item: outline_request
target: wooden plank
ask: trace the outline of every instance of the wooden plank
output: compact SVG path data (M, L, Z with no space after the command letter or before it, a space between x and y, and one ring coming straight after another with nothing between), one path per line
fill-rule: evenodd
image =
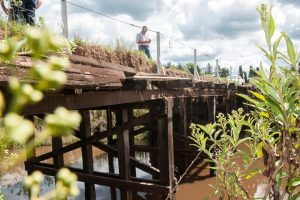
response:
M81 147L82 155L83 169L84 173L89 174L93 174L94 169L93 166L93 158L92 147L91 143ZM80 110L80 113L82 117L82 120L80 126L80 138L81 140L85 140L91 136L92 135L91 131L90 122L90 117L89 110ZM96 199L96 196L95 185L91 183L85 183L85 199L89 199L94 200Z
M123 180L130 180L131 178L131 173L130 156L130 152L129 135L129 131L128 129L124 129L122 133L121 132L117 133L117 137L118 153L119 168L120 178ZM121 189L121 199L124 200L131 200L132 198L132 191L128 190ZM128 122L128 110L124 108L123 110L122 108L122 122L124 123Z
M107 186L118 188L126 190L130 189L130 190L143 192L150 193L158 193L162 194L167 195L170 189L168 186L164 186L155 184L153 184L146 182L145 183L128 180L122 180L115 178L104 177L95 175L91 175L78 172L74 172L77 176L79 181ZM47 175L55 176L58 170L51 167L42 166L33 164L35 165L32 166L33 170L38 170Z
M69 55L69 57L70 61L74 63L86 65L90 65L95 67L112 69L115 70L124 72L129 75L134 75L136 74L136 70L133 68L125 66L119 64L115 64L102 61L100 61L96 59L88 57L81 56L73 54L71 55Z
M155 86L160 89L167 89L180 88L184 88L193 87L193 81L190 79L178 79L180 80L176 80L160 81L151 81L151 83Z

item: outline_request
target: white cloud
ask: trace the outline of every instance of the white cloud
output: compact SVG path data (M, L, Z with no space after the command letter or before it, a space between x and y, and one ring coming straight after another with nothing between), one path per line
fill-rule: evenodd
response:
M223 65L237 67L240 65L247 66L251 65L258 66L260 61L267 62L262 52L260 52L256 46L258 43L265 47L264 35L260 27L259 15L256 11L256 6L260 6L261 0L156 0L152 1L126 0L119 1L115 0L98 1L94 0L69 0L95 11L111 16L136 25L147 25L150 29L164 33L161 36L161 58L163 63L171 62L178 63L193 62L193 50L175 42L163 35L167 35L172 38L198 50L198 61L199 65L206 66L207 62L214 62L218 58ZM122 38L130 43L134 43L136 33L141 30L135 27L126 25L76 7L72 5L68 4L69 31L71 36L78 35L90 41L105 43L110 43L117 38ZM276 37L284 30L294 39L296 47L299 45L300 35L300 0L264 0L263 2L274 4L273 13L277 26ZM45 17L48 26L53 30L60 31L60 0L44 0L42 7L36 13ZM149 32L152 42L151 49L153 58L156 58L156 33Z

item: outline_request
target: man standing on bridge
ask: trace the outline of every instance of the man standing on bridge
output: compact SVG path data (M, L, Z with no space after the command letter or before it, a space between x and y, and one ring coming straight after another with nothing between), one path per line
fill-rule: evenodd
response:
M149 46L151 42L151 40L148 35L147 32L147 26L143 26L141 32L137 34L136 39L136 41L138 45L139 51L143 51L147 56L147 57L151 59L150 50L149 51Z

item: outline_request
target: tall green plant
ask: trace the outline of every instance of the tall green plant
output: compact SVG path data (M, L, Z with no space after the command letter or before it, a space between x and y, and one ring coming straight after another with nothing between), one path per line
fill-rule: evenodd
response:
M211 167L216 171L217 182L214 187L215 191L215 195L222 199L246 199L250 198L250 194L246 190L242 184L242 180L247 180L260 171L253 164L257 158L256 152L257 150L257 143L252 137L241 137L243 128L250 127L252 126L252 119L243 114L243 110L239 109L238 111L234 111L226 116L222 113L218 114L216 123L205 125L207 126L193 124L191 125L192 131L192 135L191 139L194 141L194 145L205 154L208 156L208 162L214 163L215 167ZM242 163L237 162L241 158ZM242 146L246 146L243 148L239 148Z
M300 54L295 49L293 43L286 33L281 33L279 37L274 40L275 24L271 11L264 3L260 8L257 9L261 17L261 22L265 35L267 46L267 50L259 46L271 64L269 75L264 71L263 66L250 81L257 88L253 91L250 91L251 95L239 94L244 98L253 109L250 116L251 116L246 124L242 121L234 119L229 115L224 127L224 123L218 120L216 124L212 125L193 127L193 139L197 147L201 150L216 164L217 180L217 192L221 199L228 197L230 199L248 198L247 193L239 184L242 182L243 177L237 175L239 171L232 170L232 160L240 156L235 153L239 150L233 148L237 141L243 141L244 139L240 138L236 140L222 127L229 128L234 124L239 123L247 127L245 131L251 139L246 139L251 148L244 154L243 161L248 160L252 165L258 156L264 161L265 168L261 170L256 169L250 164L249 173L244 178L261 171L268 181L268 185L262 198L279 200L288 198L294 200L300 197L300 121L300 79L297 66ZM289 68L277 66L278 60L282 60L286 62ZM284 40L287 52L281 52L278 48ZM233 193L234 189L227 186L235 186L239 186L241 192ZM228 173L234 174L237 178L233 179L225 178ZM230 164L225 165L220 162L225 157ZM218 140L212 139L211 135L215 135L219 136ZM221 146L215 145L224 141L224 145Z
M258 72L258 76L252 79L251 82L257 89L257 91L252 91L252 97L240 95L250 102L249 103L260 117L256 122L261 126L256 126L256 130L253 134L261 132L263 126L264 130L268 129L264 137L261 137L260 145L262 150L266 168L264 175L269 178L269 183L264 198L282 199L287 196L291 199L295 199L300 196L299 190L300 182L299 155L300 151L299 147L300 143L299 130L300 126L299 119L300 109L299 105L300 93L300 79L296 63L298 63L299 55L295 49L293 43L286 33L282 33L274 42L272 42L275 25L271 12L271 8L268 9L266 5L262 5L259 11L269 50L261 49L265 54L271 63L270 78L262 69ZM283 37L286 45L286 55L277 49ZM277 67L277 61L282 58L290 67L290 69ZM269 127L265 127L264 123L269 125Z

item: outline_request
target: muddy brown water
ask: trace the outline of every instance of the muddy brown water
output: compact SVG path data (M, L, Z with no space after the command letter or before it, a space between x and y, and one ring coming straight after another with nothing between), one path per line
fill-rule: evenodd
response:
M213 186L216 182L216 178L209 175L209 170L204 162L197 162L191 169L179 185L175 195L177 200L199 200L207 197L211 197L211 199L218 199L211 196L214 192ZM14 199L19 200L28 199L28 196L22 186L22 182L26 173L24 170L24 166L17 166L15 170L4 175L0 180L0 185L4 193L5 199ZM107 154L100 150L93 148L94 162L94 166L95 170L103 172L108 172ZM81 150L77 149L64 155L65 163L70 166L80 168L82 165L81 157ZM256 185L266 182L264 177L256 175L253 179L244 183L243 184L249 192L250 196L253 196L256 190ZM110 192L108 187L100 186L96 186L97 194L97 199L102 200L110 199ZM45 176L47 177L43 183L42 193L45 193L53 188L54 184L54 178ZM145 163L149 163L149 154L145 153L140 153L135 156ZM50 146L45 147L39 147L37 150L37 155L52 151ZM83 183L77 182L81 190L81 195L74 199L84 199ZM136 174L140 177L147 178L151 178L151 176L139 170ZM117 159L115 161L115 170L118 174ZM257 162L256 167L263 167L261 162ZM53 162L50 158L46 163L51 163Z

